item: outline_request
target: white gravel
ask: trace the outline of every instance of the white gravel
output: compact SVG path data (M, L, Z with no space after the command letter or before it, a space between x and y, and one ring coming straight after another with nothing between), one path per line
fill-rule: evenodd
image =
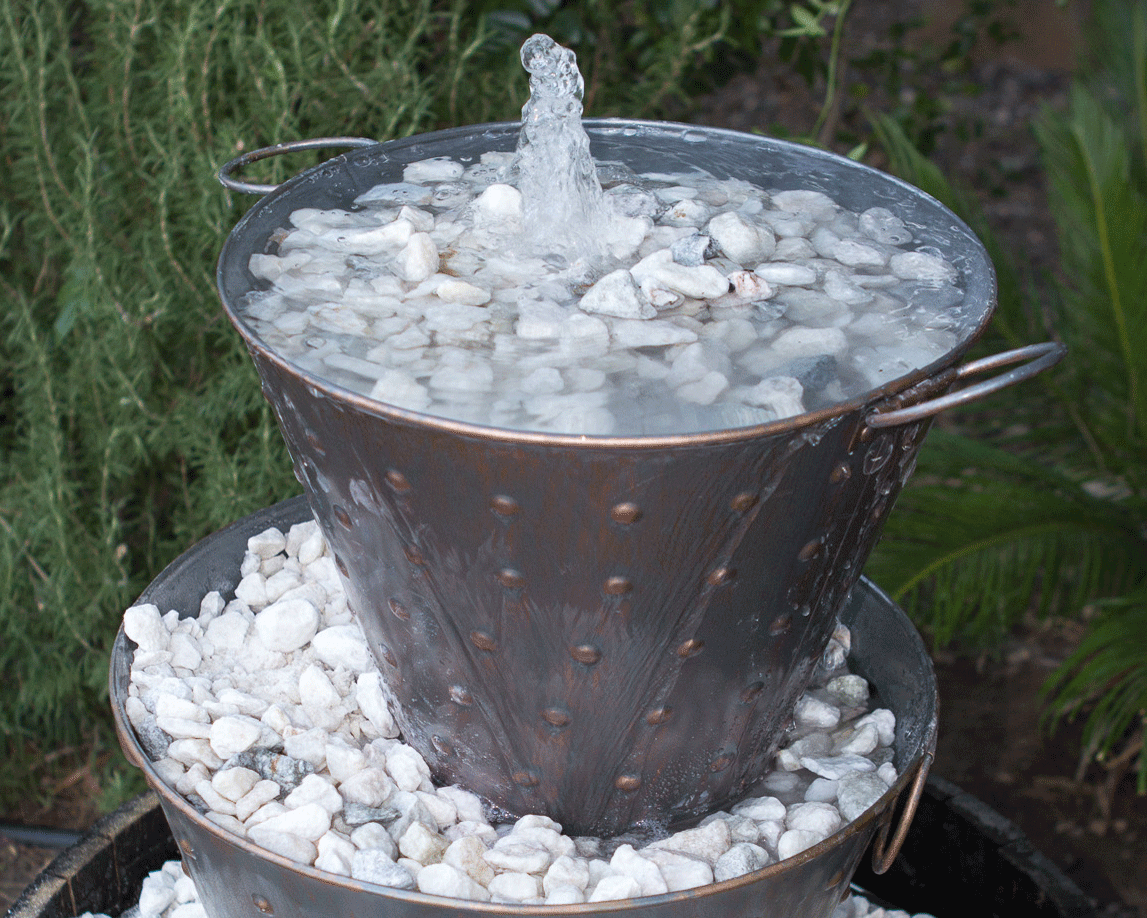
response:
M245 320L262 341L302 369L349 390L404 409L504 428L598 435L682 433L764 423L819 409L878 387L943 356L971 329L977 304L965 304L959 271L935 249L918 245L903 219L885 207L850 213L820 191L767 189L702 173L636 175L619 163L598 163L605 223L595 228L595 259L552 252L525 227L522 194L512 185L513 153L488 153L469 165L439 157L407 165L402 181L382 184L358 197L352 210L298 209L274 236L278 248L249 258L257 287L240 307ZM558 389L527 372L541 369L572 389L574 375L589 368L601 374L600 401L554 407L534 397ZM703 338L717 363L705 381L670 373L682 349ZM731 321L739 324L732 339L721 330ZM819 358L815 374L806 358Z
M651 895L731 878L789 857L830 836L873 804L897 778L891 760L896 718L888 709L867 710L868 684L838 667L850 642L847 628L838 627L825 658L836 667L798 703L794 733L754 795L688 829L655 840L570 838L549 818L530 814L510 824L492 825L480 800L462 787L436 787L422 757L399 738L383 684L315 523L308 520L283 533L272 529L251 538L241 569L249 600L203 596L198 619L140 604L124 612L124 632L137 643L125 705L127 716L160 777L225 830L295 861L378 884L493 902L569 903ZM292 585L272 601L266 586L277 578ZM198 662L186 666L188 646Z

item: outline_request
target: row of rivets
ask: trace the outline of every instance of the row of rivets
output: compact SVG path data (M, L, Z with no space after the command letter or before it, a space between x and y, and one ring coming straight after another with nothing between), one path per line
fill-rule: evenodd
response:
M594 665L600 662L602 655L600 649L593 645L588 643L572 646L569 651L572 658L578 662L588 666ZM490 633L480 630L473 630L469 636L472 644L479 649L488 652L493 652L497 650L497 642ZM685 659L695 656L703 650L704 642L696 638L690 638L680 644L675 651L678 656Z
M643 512L637 504L631 501L622 501L611 507L609 515L613 521L621 525L630 525L642 519ZM490 507L497 514L504 517L514 516L520 512L520 504L513 498L506 495L496 495L491 498ZM730 502L730 507L734 512L745 513L757 504L758 496L751 492L743 492L736 495ZM393 470L387 473L388 482L397 490L407 490L411 487L403 475ZM397 485L396 481L401 482L401 486Z

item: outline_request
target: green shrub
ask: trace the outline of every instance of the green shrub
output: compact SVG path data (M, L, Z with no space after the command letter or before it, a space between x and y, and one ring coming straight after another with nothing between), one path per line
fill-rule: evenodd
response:
M955 638L983 646L999 646L1009 629L1029 613L1083 617L1091 622L1088 637L1048 684L1053 719L1089 711L1084 737L1086 755L1106 755L1139 744L1139 788L1147 791L1147 738L1143 731L1147 696L1147 460L1147 272L1142 269L1147 236L1147 3L1104 0L1095 4L1094 53L1073 88L1066 111L1044 111L1035 126L1049 180L1049 203L1059 229L1061 264L1047 304L1033 303L1015 261L1005 256L973 209L969 218L990 243L1001 278L1001 304L995 339L1011 342L1053 335L1068 344L1068 359L1039 384L1017 387L957 421L958 432L934 430L921 454L916 478L903 495L869 569L896 597L910 604L940 643ZM898 171L969 212L968 199L956 196L889 118L877 118L877 129Z
M0 196L0 549L0 703L0 801L35 790L37 763L47 749L78 743L101 762L112 749L106 682L110 650L122 610L160 569L198 538L298 490L286 454L250 362L218 305L212 277L218 249L248 202L230 197L213 178L220 165L245 149L301 138L351 134L385 139L456 124L516 118L528 92L516 47L530 31L553 26L574 45L587 69L594 114L654 115L719 66L734 66L769 25L764 3L585 3L465 3L460 0L318 0L10 0L0 13L0 145L5 173ZM253 168L264 180L279 181L316 160L303 154Z

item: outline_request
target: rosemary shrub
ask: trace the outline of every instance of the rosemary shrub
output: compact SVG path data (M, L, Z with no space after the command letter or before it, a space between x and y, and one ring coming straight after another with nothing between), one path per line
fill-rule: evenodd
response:
M106 682L111 647L122 610L163 567L194 541L242 516L297 492L289 461L250 362L218 303L212 279L217 251L248 202L230 196L214 181L220 165L245 149L309 137L353 134L385 139L457 124L516 118L528 91L516 47L529 32L552 27L578 51L595 97L594 114L651 115L692 89L715 64L741 61L770 23L761 0L734 4L588 3L571 10L554 3L466 3L461 0L316 0L11 0L0 7L0 141L5 179L0 188L0 653L0 802L42 792L47 750L84 748L118 794L129 789L111 730ZM301 154L288 162L260 163L260 179L277 182L317 160Z

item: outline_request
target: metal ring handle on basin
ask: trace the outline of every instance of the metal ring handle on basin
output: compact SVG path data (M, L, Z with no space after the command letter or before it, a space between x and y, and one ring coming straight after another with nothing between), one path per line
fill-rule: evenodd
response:
M227 189L241 193L265 195L275 190L278 185L242 182L233 177L234 173L256 161L284 154L308 150L335 147L349 147L356 148L377 145L379 141L367 138L355 137L329 137L287 142L254 150L234 158L221 167L218 174L219 181Z
M872 871L879 876L888 870L900 852L916 812L934 756L934 739L933 750L923 754L920 761L906 800L890 843L888 840L895 804L890 807L887 818L872 844Z
M1057 364L1066 353L1066 347L1058 342L1045 342L1040 344L1030 345L972 361L956 369L956 379L963 379L979 374L1026 361L1030 362L993 378L961 389L943 396L900 409L872 412L864 420L870 428L883 428L921 421L949 408L971 403L1012 385L1030 378Z

